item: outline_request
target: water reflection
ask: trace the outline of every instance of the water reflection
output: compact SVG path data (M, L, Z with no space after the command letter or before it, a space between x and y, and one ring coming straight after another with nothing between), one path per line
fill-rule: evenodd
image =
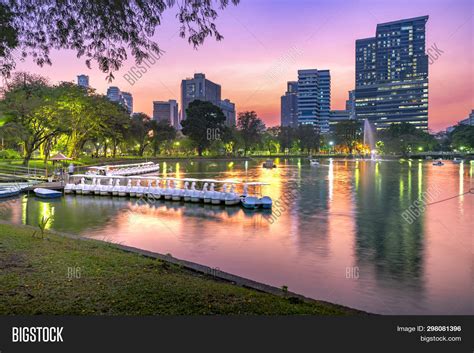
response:
M270 170L261 168L261 161L171 162L162 162L161 171L168 176L250 180L260 180L272 184L264 191L275 199L284 199L274 222L269 222L269 214L232 207L180 203L158 200L152 205L122 198L83 196L68 196L53 202L40 200L32 196L0 203L1 217L17 223L36 225L43 216L51 217L50 228L143 248L202 263L277 286L286 285L291 289L306 295L375 312L397 314L440 313L451 314L474 313L472 301L471 253L472 199L469 195L424 208L419 216L410 224L401 217L402 212L426 196L427 190L440 190L439 199L449 197L469 189L472 179L472 166L446 164L442 169L420 161L382 162L329 159L313 168L306 159L282 159L276 161L278 168ZM359 268L360 278L347 278L346 269Z

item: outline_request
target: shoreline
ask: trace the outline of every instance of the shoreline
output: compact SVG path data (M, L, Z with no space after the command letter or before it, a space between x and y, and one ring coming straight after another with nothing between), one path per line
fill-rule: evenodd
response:
M225 283L237 287L243 288L273 296L296 303L302 303L310 305L322 305L343 312L347 315L377 315L338 304L337 304L311 298L280 288L222 271L217 268L213 268L198 263L176 258L172 256L120 244L113 243L103 240L87 238L75 234L51 230L46 233L66 239L84 242L86 244L100 244L108 248L118 250L124 253L128 253L138 255L143 258L156 260L196 273L196 276L203 275L210 278L214 281ZM20 225L5 221L0 220L0 225L4 225L22 230L38 230L38 228L30 225Z

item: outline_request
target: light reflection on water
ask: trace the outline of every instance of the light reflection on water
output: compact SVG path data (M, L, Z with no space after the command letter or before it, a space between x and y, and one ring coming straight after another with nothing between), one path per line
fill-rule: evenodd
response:
M250 180L259 180L272 184L264 191L275 200L286 200L291 190L297 197L273 209L273 223L269 222L270 214L226 207L158 201L152 205L137 204L135 200L108 197L68 196L56 201L45 202L30 196L9 203L1 209L2 217L17 223L36 225L43 216L51 216L50 228L169 254L175 257L197 262L277 286L287 285L289 289L315 298L338 303L373 312L391 314L473 314L472 219L474 195L468 195L428 207L411 225L400 216L414 201L422 198L426 191L438 190L437 199L445 199L473 188L472 165L454 165L449 162L443 167L436 167L427 162L411 161L400 163L396 161L377 162L345 160L323 160L319 167L311 167L305 159L276 159L279 168L271 170L263 169L260 162L224 161L209 163L199 161L161 164L168 176ZM358 270L358 279L347 275L354 269Z

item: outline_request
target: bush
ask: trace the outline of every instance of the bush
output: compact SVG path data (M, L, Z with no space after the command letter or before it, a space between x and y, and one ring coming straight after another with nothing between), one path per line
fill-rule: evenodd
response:
M11 149L0 150L0 159L20 159L22 158L19 152L16 151Z

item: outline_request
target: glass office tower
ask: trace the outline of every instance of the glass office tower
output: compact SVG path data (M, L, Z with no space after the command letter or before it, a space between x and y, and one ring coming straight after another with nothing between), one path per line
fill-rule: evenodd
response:
M375 37L356 40L356 70L355 109L357 119L367 119L378 129L385 128L394 123L408 122L421 129L427 129L428 125L428 57L425 53L425 26L429 16L413 18L378 24Z

